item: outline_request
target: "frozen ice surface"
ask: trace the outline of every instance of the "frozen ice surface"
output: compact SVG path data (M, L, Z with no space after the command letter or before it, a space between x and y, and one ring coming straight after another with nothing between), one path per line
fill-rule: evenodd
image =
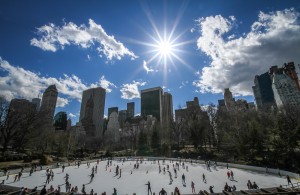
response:
M69 181L72 186L73 187L77 186L80 193L83 184L87 185L85 188L88 195L92 188L96 194L100 194L105 191L108 195L113 193L113 188L117 189L119 195L127 194L131 195L135 192L138 195L143 195L147 194L147 183L150 182L152 191L158 194L162 187L170 194L172 193L177 186L182 194L191 194L192 190L191 185L192 180L195 184L196 194L201 190L209 191L209 186L214 186L214 192L221 192L223 189L226 182L227 182L229 186L235 185L238 190L247 190L247 181L256 182L260 188L275 187L287 184L286 178L268 174L233 168L228 168L234 172L234 181L227 179L227 173L228 169L226 167L218 166L215 168L211 165L211 171L208 171L205 164L185 163L188 167L188 171L181 166L177 172L178 176L176 179L173 169L173 163L175 166L175 161L172 163L167 159L163 165L163 160L160 160L160 164L162 171L159 175L159 166L156 160L155 164L151 161L143 161L143 163L139 165L139 169L134 169L135 161L127 161L123 162L113 160L112 165L106 170L107 161L100 161L98 165L98 170L91 184L89 175L92 173L92 167L96 166L96 162L90 163L90 167L82 163L79 168L73 165L65 168L63 173L61 168L53 169L54 173L54 180L47 184L47 189L49 189L51 184L55 189L59 186L61 186L61 191L65 193L65 180L64 178L67 172L69 175ZM8 185L20 187L26 187L30 189L34 188L37 185L40 190L46 181L46 171L44 170L34 172L30 177L28 173L23 173L20 181L14 182L14 175L10 175L9 179L4 181L7 186ZM121 178L115 174L116 167L118 164L122 172ZM168 164L173 178L173 183L170 183L170 178L167 169ZM183 186L181 175L185 173L186 187ZM203 183L202 176L204 172L207 182L208 183ZM163 167L166 168L166 174L163 173ZM7 177L0 177L1 181Z

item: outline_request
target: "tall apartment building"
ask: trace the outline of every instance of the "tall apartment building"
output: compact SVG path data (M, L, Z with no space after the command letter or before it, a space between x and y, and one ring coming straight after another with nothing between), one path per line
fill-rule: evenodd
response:
M83 91L82 96L81 108L80 113L80 121L85 130L87 135L90 136L94 136L97 138L102 138L103 132L103 123L104 111L106 94L106 90L101 87L97 87L99 88L93 88Z
M295 62L291 62L287 63L284 63L283 70L287 76L288 74L289 76L293 81L297 87L298 91L300 91L300 86L298 77L294 63Z
M280 109L283 109L287 106L299 106L300 104L300 92L298 89L298 87L295 82L290 76L288 72L283 69L285 68L280 68L273 72L271 76L272 80L272 86L277 107Z
M50 85L45 91L43 94L40 110L40 113L45 117L53 119L53 118L55 111L58 94L58 93L57 89L55 85Z
M225 88L224 93L224 97L225 105L227 110L230 111L235 109L235 101L231 92L229 89L230 88Z
M127 117L127 110L120 110L118 114L118 119L120 127L121 128L123 128L125 124L125 121Z
M135 111L135 106L134 102L130 102L128 103L127 104L127 117L131 117L130 118L134 117Z
M34 98L33 97L32 102L36 107L36 112L39 112L41 104L41 99L39 98Z
M159 122L162 122L163 118L162 117L162 99L163 91L161 87L157 87L153 88L141 90L141 116L146 116L151 115L156 118Z
M23 99L12 99L10 103L7 115L7 120L5 125L6 125L10 126L11 130L10 134L18 133L20 135L22 131L25 131L24 127L28 126L28 122L33 120L36 113L36 109L35 105L31 102L27 100ZM14 145L14 143L21 141L18 136L14 139L10 140L8 144L10 145L10 144ZM7 136L8 136L5 131L1 133L3 133Z
M164 126L168 126L170 123L170 121L173 121L173 104L172 95L170 93L166 92L165 91L162 97L162 119Z
M194 97L194 100L192 101L187 101L186 103L187 107L182 109L179 109L175 110L175 119L176 123L181 123L179 122L183 121L188 117L189 113L193 112L198 114L202 114L202 111L199 102L198 97Z
M272 83L271 78L268 72L265 73L260 75L256 75L254 81L254 86L252 87L256 103L257 107L258 110L265 108L267 109L275 105L274 92L273 94Z
M112 107L108 108L108 120L110 116L113 112L114 112L118 114L118 107Z

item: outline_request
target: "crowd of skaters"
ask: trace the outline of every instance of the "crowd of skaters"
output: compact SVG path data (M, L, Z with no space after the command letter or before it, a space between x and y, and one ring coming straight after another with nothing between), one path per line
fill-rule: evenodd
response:
M57 186L56 190L51 184L48 190L46 186L54 179L54 174L53 170L47 167L46 170L46 181L44 186L41 191L42 195L50 192L54 192L54 194L60 194L61 190L61 186ZM64 178L65 178L65 192L88 194L92 195L96 194L92 188L89 193L86 192L85 188L85 184L83 184L81 190L79 191L77 186L73 187L69 182L69 176L67 172ZM170 164L172 164L175 177L177 179L177 172L180 168L184 169L188 172L188 167L185 163L180 160L176 161L170 160ZM170 178L170 183L173 182L171 170L170 165L165 163L165 160L161 160L162 162L161 164L159 160L153 160L153 163L157 161L159 169L159 173L161 173L161 166L163 166L163 174L166 174L166 169L168 173ZM92 182L94 177L97 172L97 165L99 164L99 160L97 160L97 164L92 167L90 176L90 183ZM232 192L230 191L236 191L236 185L230 186L226 183L224 187L224 191ZM247 184L248 189L257 189L259 188L256 183L249 180ZM143 159L138 159L140 160L136 160L133 166L133 169L139 169L140 164L143 164ZM24 169L22 168L15 176L14 182L19 181L22 175ZM229 180L234 180L234 174L232 170L227 170L227 176ZM111 171L113 160L107 160L106 171ZM121 169L118 164L115 169L115 174L121 178ZM37 164L31 167L29 172L29 176L31 176L33 172L37 172ZM37 190L37 186L34 189L30 190L26 188L22 188L20 192L33 192ZM195 185L194 181L191 181L191 190L194 195L196 193L195 189ZM211 161L206 161L207 170L211 171ZM183 172L182 177L182 181L183 187L186 187L185 175ZM180 191L178 187L175 187L174 191L174 195L180 195ZM152 194L150 183L149 181L146 185L148 186L148 193ZM163 195L167 194L163 187L158 195ZM81 165L81 161L75 161L74 165L79 167ZM210 193L214 193L213 189L214 186L209 186ZM202 178L204 183L206 183L206 178L203 172ZM288 184L292 185L289 175L287 177ZM65 165L60 166L63 173L65 169ZM9 178L10 172L6 170L7 179ZM117 191L115 187L113 190L114 191L113 195L117 195ZM90 168L90 161L87 162L87 167ZM217 164L215 161L214 166L216 170ZM121 160L124 163L125 162L125 158ZM103 192L102 195L106 195L106 192ZM40 166L40 170L43 170L42 166ZM131 175L133 172L131 169Z

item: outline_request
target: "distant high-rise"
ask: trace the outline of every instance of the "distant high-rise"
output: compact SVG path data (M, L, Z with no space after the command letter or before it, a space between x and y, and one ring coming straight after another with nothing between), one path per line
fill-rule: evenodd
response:
M134 117L135 111L134 113L135 109L135 105L134 102L131 102L127 103L127 117L131 117L129 118Z
M146 90L141 90L141 116L146 116L151 115L156 118L159 122L162 122L162 95L163 91L161 87L154 87L156 88L144 89Z
M55 130L66 130L67 128L68 123L67 119L67 115L66 112L58 112L54 117L54 124Z
M219 101L218 99L218 105L221 106L225 106L225 102L224 99L220 99Z
M176 123L180 123L180 122L185 120L189 115L191 113L196 113L198 115L202 114L202 111L199 102L198 97L194 97L194 100L192 101L187 101L186 104L187 106L188 107L175 110L175 119Z
M12 99L9 106L8 114L8 118L9 120L13 120L14 122L18 122L18 124L21 122L27 122L22 120L22 118L27 117L33 118L35 113L35 104L25 99ZM10 124L12 124L11 122Z
M229 111L233 110L235 107L235 101L230 90L228 89L230 88L225 88L224 94L224 98L226 109Z
M118 114L118 107L112 107L108 108L108 120L109 118L112 112L113 113L114 112Z
M32 102L36 107L36 112L39 112L41 104L41 99L39 98L34 98L33 97Z
M300 90L300 86L298 77L295 67L294 62L288 62L290 63L285 63L283 67L283 69L286 75L287 75L292 79L296 86L299 92Z
M172 120L173 122L173 104L172 95L169 93L168 92L164 92L162 99L162 120L165 126L167 126L169 125Z
M98 138L102 138L103 132L103 121L105 102L106 91L103 87L99 87L97 88L93 88L83 91L82 96L81 108L80 113L80 121L85 129L87 135L94 136Z
M199 103L198 97L194 97L194 100L192 101L187 101L186 104L187 108L198 107L200 106Z
M272 81L272 86L277 107L280 109L285 109L286 106L299 106L300 104L300 91L299 91L297 86L294 81L290 76L284 69L285 68L280 68L275 72L271 75Z
M254 84L256 84L252 87L256 103L257 107L257 109L268 108L273 107L271 106L275 105L274 95L272 87L272 82L270 76L268 72L265 73L260 75L256 75L254 80Z
M118 114L118 119L120 127L123 128L125 124L125 121L127 117L127 110L120 110Z
M58 93L57 89L55 85L50 85L45 91L43 94L40 110L40 112L42 115L42 117L45 117L53 119L54 113L55 111L58 94Z
M31 123L34 118L36 112L35 109L36 109L35 105L31 102L27 100L23 99L12 99L10 103L7 115L7 120L5 125L6 125L10 126L11 130L10 134L7 136L14 134L18 135L22 135L22 134L28 127L29 122ZM23 140L18 139L22 137L23 136L16 136L14 140L13 138L8 144L13 144Z

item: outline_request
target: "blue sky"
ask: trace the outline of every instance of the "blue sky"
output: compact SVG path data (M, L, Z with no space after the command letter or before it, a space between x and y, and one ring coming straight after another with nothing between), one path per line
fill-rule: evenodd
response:
M296 1L181 1L123 1L25 1L5 0L0 2L0 21L1 25L0 42L0 94L9 100L13 98L23 98L30 99L41 94L48 85L56 84L59 91L59 98L56 111L66 111L74 122L78 121L80 106L81 91L87 88L101 86L107 89L105 111L107 115L107 108L117 106L121 109L126 109L126 103L134 100L136 107L135 112L140 114L140 103L139 92L143 89L160 86L173 95L174 109L185 106L185 102L197 96L201 104L215 103L223 97L223 89L229 87L236 97L253 101L252 88L254 76L266 72L271 65L281 65L285 62L293 61L300 64L300 27L299 22L300 2Z

